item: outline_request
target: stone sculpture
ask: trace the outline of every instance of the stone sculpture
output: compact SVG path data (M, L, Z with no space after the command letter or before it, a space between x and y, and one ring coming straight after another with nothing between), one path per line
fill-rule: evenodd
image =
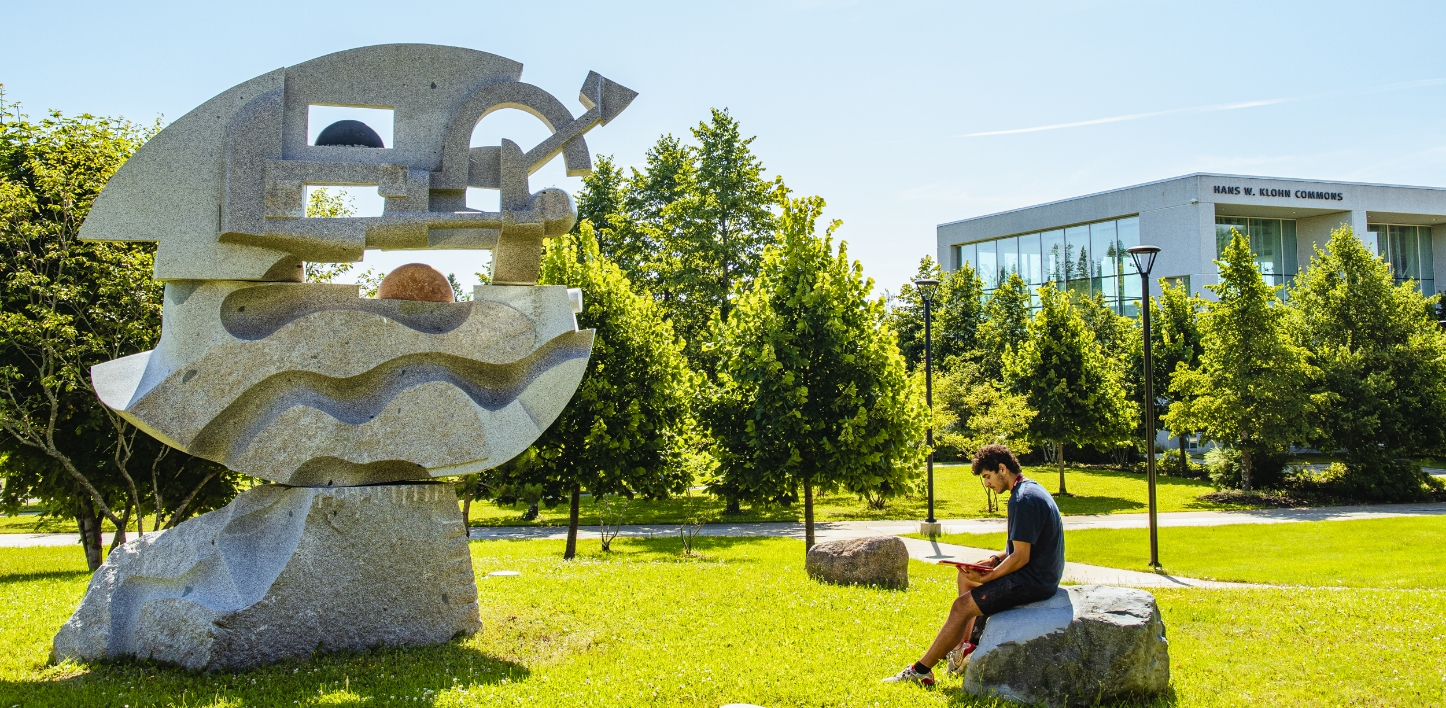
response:
M1052 707L1101 705L1128 696L1149 696L1167 691L1170 678L1168 647L1163 620L1152 595L1143 590L1094 585L1061 587L1053 598L1002 612L989 618L976 650L969 658L963 682L965 690L977 696L994 696L1026 704L1042 704Z
M393 483L397 493L251 491L231 504L114 555L95 576L80 609L55 639L56 657L88 659L135 653L199 668L240 667L323 649L437 641L478 627L476 605L453 600L476 590L470 571L450 567L467 553L458 513L436 517L444 503L404 504L399 500L441 495L425 480L491 469L526 449L560 414L586 370L594 333L575 327L582 294L559 286L538 286L542 240L568 232L577 217L570 195L560 189L529 190L529 175L559 155L571 176L591 171L584 133L615 118L637 94L592 72L583 81L577 118L549 92L520 81L521 63L465 48L401 44L351 49L267 73L222 93L163 129L123 165L96 200L80 234L86 240L156 241L155 278L166 282L162 336L156 349L95 366L91 375L102 402L168 445L288 487L331 488ZM357 623L331 603L315 587L384 581L374 574L298 580L325 533L310 526L329 519L318 507L390 520L417 517L416 526L456 524L433 553L385 545L396 557L366 565L394 570L411 562L417 577L438 577L445 586L389 600L390 628ZM391 289L400 299L360 299L356 286L303 283L304 262L359 262L367 249L492 249L493 285L475 286L471 302L409 293L426 283ZM377 217L306 218L307 185L375 186L386 207ZM521 108L544 122L553 135L526 151L508 139L495 146L470 147L472 130L490 111ZM393 145L359 121L339 121L308 145L308 115L312 105L392 108ZM250 622L264 624L291 612L322 619L288 625L266 649L243 639ZM465 206L468 187L500 190L500 212L484 212ZM225 591L237 567L273 585ZM440 621L434 594L446 591L448 618ZM306 522L291 527L300 505Z

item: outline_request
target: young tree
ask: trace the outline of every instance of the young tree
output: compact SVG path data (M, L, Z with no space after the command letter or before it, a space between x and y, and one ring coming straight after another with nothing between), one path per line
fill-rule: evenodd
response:
M815 234L815 223L825 203L820 197L810 197L785 201L779 225L779 241L765 251L760 273L721 327L718 381L719 396L709 412L727 491L755 501L794 501L802 488L807 546L814 543L814 493L842 488L860 494L897 492L917 476L924 453L921 443L928 416L920 390L910 382L894 333L886 326L882 300L870 300L872 282L863 278L861 264L849 262L843 243L835 254L831 235L839 224L836 220L822 237Z
M79 524L88 562L93 569L101 563L100 526L102 518L117 526L116 543L123 543L131 516L145 514L145 502L133 463L143 461L151 468L153 509L159 518L165 497L189 500L171 512L172 519L183 518L212 479L224 485L236 479L209 469L197 486L161 487L162 480L193 484L201 464L188 465L189 455L165 462L166 448L138 431L97 400L90 376L90 366L154 347L160 333L161 284L150 278L154 247L147 244L79 242L79 227L109 177L151 132L122 119L52 115L33 123L11 104L0 104L0 296L0 429L6 434L0 446L8 455L3 505L12 509L28 498L41 498L50 514L72 513ZM217 494L229 499L229 486Z
M333 218L354 216L356 212L354 199L349 195L342 193L332 193L327 187L319 187L312 190L308 197L306 208L306 218ZM350 263L321 263L307 262L304 266L304 275L306 282L317 283L332 283L335 278L352 270L355 264Z
M996 381L1001 379L1005 357L1018 349L1026 337L1030 311L1030 294L1028 284L1016 273L1012 273L991 295L984 309L984 319L978 330L980 373L985 379Z
M1202 350L1197 368L1176 371L1169 391L1177 401L1166 414L1166 426L1172 430L1200 430L1210 439L1237 445L1241 452L1242 488L1251 491L1251 452L1257 450L1276 449L1308 437L1308 424L1314 408L1309 392L1313 371L1304 348L1292 341L1289 331L1291 312L1281 304L1274 287L1266 285L1254 262L1247 240L1235 231L1219 262L1221 283L1208 286L1219 298L1208 305L1200 323Z
M931 256L924 256L914 279L931 278L939 280L931 306L933 357L939 371L951 369L975 354L978 347L978 332L983 320L982 282L969 263L954 271L943 271ZM911 281L901 286L898 295L890 302L889 324L898 334L901 349L910 368L920 366L924 357L924 321L921 295Z
M1060 494L1067 494L1064 468L1065 444L1110 446L1128 438L1137 415L1136 407L1127 397L1122 381L1124 368L1119 361L1107 356L1071 301L1071 296L1048 285L1040 289L1042 307L1028 325L1026 338L1019 350L1005 356L1005 376L1009 390L1026 396L1030 407L1037 411L1029 426L1032 439L1051 442L1056 448L1059 467Z
M1389 265L1363 245L1347 226L1333 232L1326 251L1316 248L1310 265L1290 292L1289 307L1296 312L1295 341L1310 352L1320 372L1315 436L1316 447L1345 450L1354 494L1404 502L1423 496L1425 473L1395 464L1393 460L1439 450L1446 440L1446 338L1429 314L1435 299L1420 295L1414 282L1394 284Z
M646 293L637 294L619 268L600 254L591 223L585 223L578 233L549 241L543 259L541 283L582 288L586 308L578 317L578 326L597 330L586 374L566 409L526 453L499 473L502 483L518 488L539 484L547 498L568 498L570 506L568 538L564 558L575 557L581 492L658 498L685 491L691 478L689 457L697 442L690 404L696 381L660 308Z
M1151 302L1153 375L1156 395L1166 404L1157 407L1160 428L1170 430L1165 424L1165 414L1176 401L1169 392L1176 370L1187 370L1197 365L1199 356L1203 351L1197 317L1206 304L1202 299L1190 296L1183 285L1161 280L1161 294ZM1182 476L1188 475L1185 437L1193 431L1174 430L1178 442Z

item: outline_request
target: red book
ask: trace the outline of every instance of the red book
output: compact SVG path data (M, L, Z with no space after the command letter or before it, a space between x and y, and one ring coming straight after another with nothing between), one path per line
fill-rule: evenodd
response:
M990 573L995 569L989 566L946 560L940 560L939 564L945 564L973 570L982 574Z

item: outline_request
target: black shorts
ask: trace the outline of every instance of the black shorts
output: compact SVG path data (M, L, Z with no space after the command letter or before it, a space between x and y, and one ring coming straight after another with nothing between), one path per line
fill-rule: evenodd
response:
M970 594L983 616L988 617L1003 611L1029 603L1042 601L1053 597L1058 589L1058 585L1047 585L1030 582L1013 573L980 585L970 590Z

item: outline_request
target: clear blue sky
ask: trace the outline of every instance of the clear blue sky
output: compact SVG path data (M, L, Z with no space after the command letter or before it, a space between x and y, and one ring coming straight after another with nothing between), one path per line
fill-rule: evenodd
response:
M590 68L641 93L620 119L588 136L592 151L634 165L662 132L684 135L715 106L729 108L750 135L770 174L782 174L794 191L825 196L829 216L845 220L840 235L880 288L897 289L924 254L933 254L937 223L1198 171L1446 186L1446 63L1441 36L1446 5L1431 3L1258 2L862 3L778 0L716 3L271 3L6 3L0 82L33 116L47 109L122 115L139 120L177 117L218 92L260 73L341 49L393 41L454 44L497 53L525 63L524 78L571 102ZM576 187L557 173L533 181ZM438 264L465 273L467 262Z

